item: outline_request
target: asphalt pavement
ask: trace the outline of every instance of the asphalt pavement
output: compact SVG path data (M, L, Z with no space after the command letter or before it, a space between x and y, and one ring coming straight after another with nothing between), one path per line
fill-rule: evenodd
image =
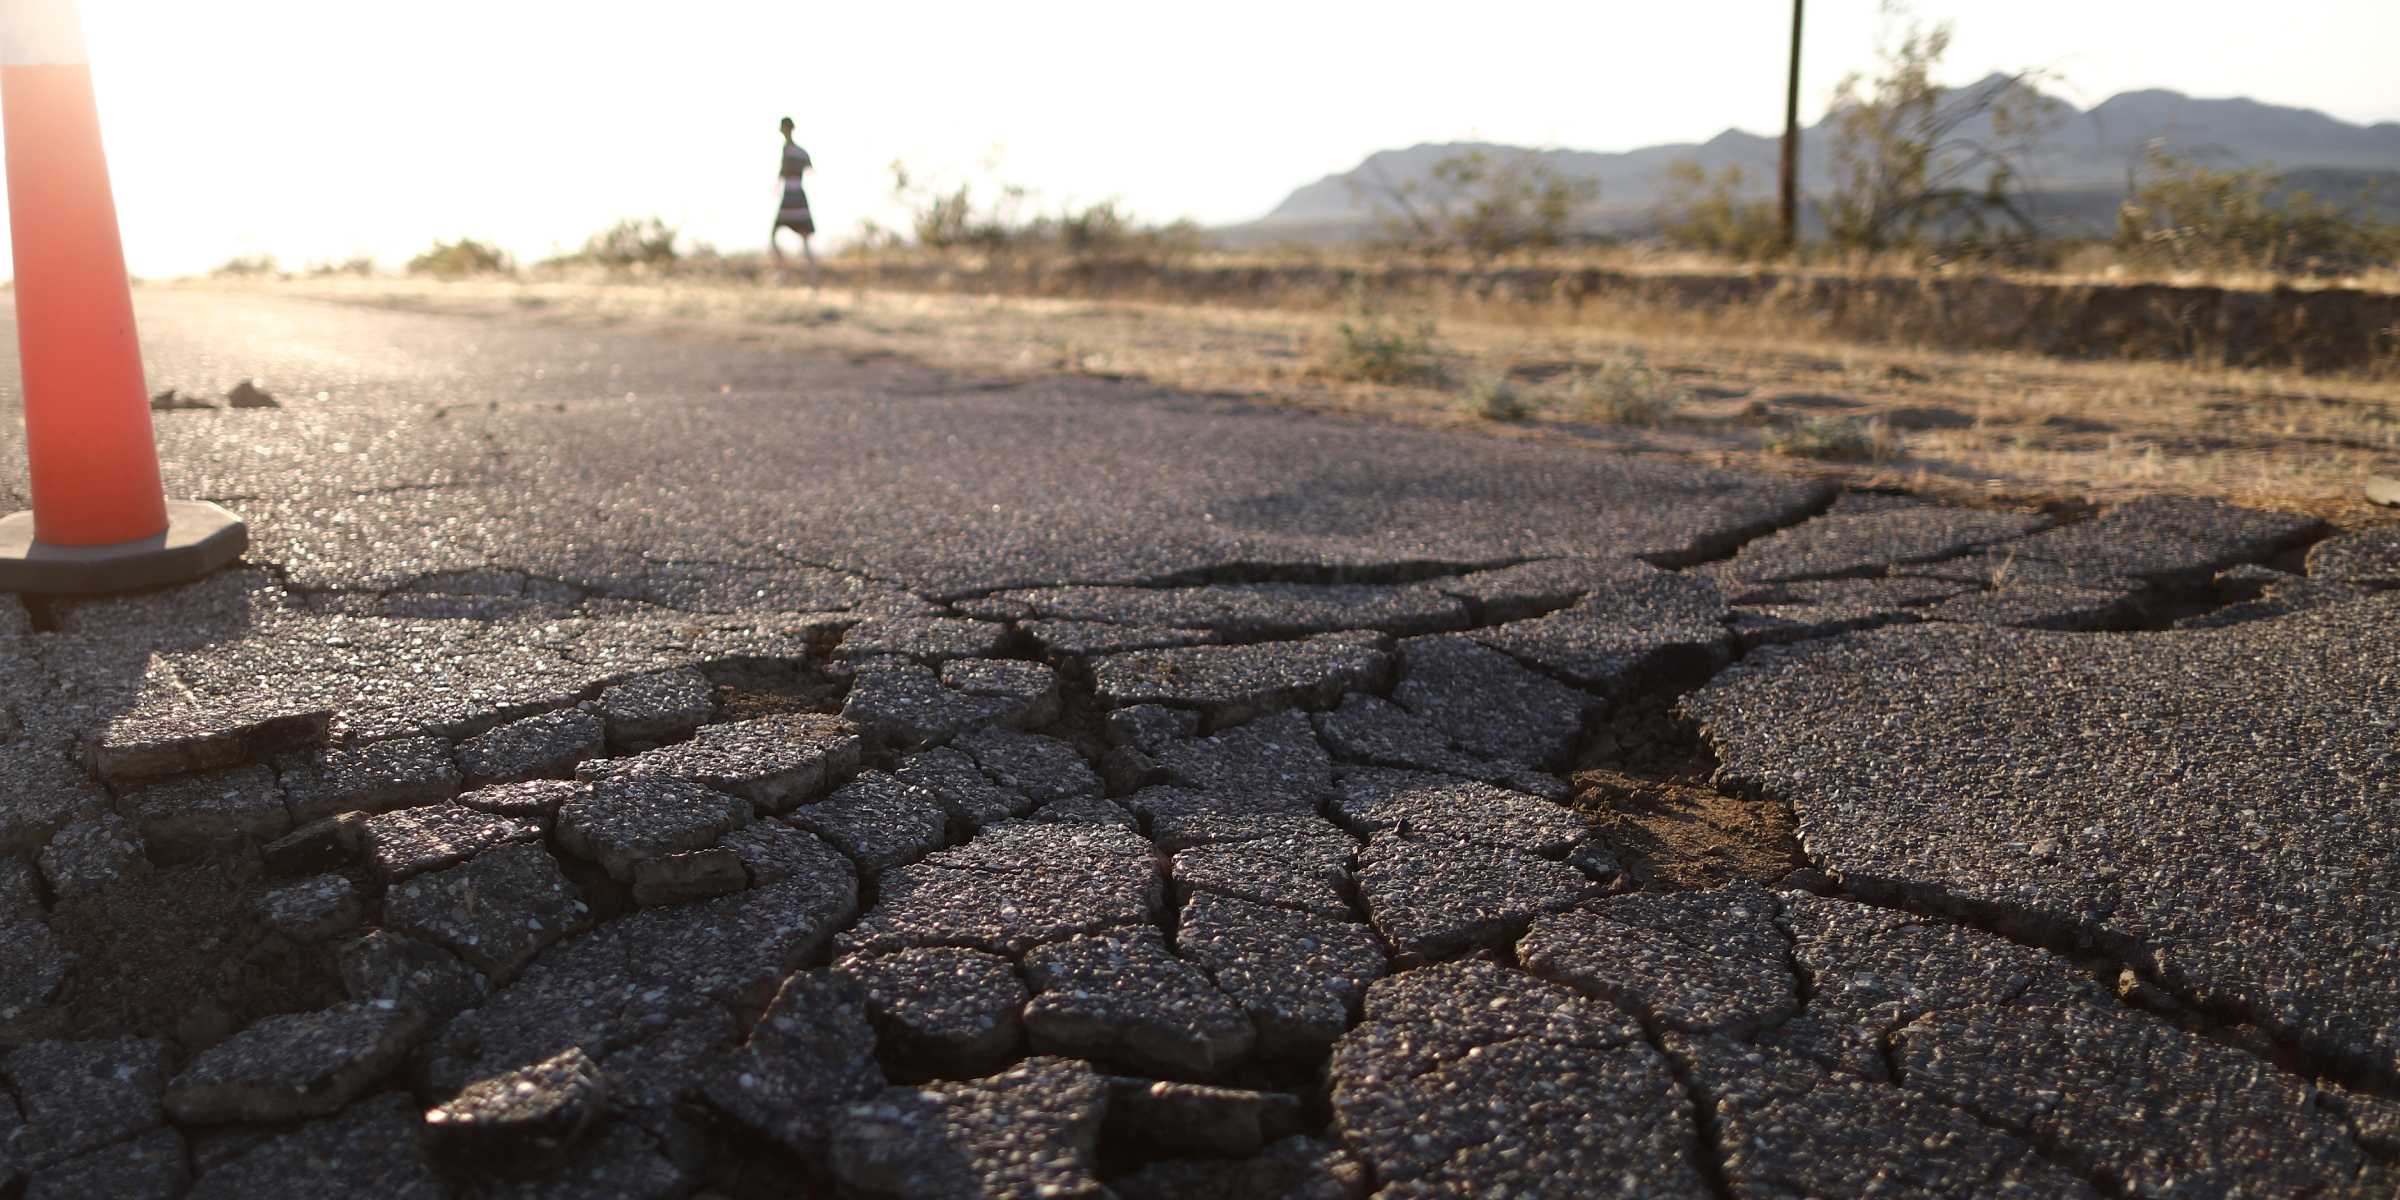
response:
M0 1180L40 1196L963 1196L1288 1197L1485 1195L2370 1196L2400 1183L2400 761L2391 720L2400 542L2204 501L2151 498L2067 525L1672 461L1358 420L1077 377L998 384L913 366L253 296L139 292L151 386L207 400L256 378L282 406L157 413L169 495L218 501L253 522L245 561L198 583L128 597L0 599ZM1796 818L1801 846L1773 876L1700 892L1646 885L1573 780L1580 752L1613 711L1664 696L1721 763L1719 790ZM0 504L23 479L19 433L1 429Z

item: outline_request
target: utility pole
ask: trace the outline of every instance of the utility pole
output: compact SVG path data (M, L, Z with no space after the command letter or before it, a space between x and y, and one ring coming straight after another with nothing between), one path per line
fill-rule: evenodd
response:
M1803 0L1793 0L1790 61L1787 82L1786 126L1780 147L1779 222L1778 236L1783 253L1791 254L1797 245L1799 137L1799 82Z

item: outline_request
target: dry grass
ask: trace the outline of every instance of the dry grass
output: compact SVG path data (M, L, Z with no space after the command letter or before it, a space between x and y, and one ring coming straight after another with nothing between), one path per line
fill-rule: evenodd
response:
M1817 476L1991 503L2101 502L2156 490L2199 494L2361 525L2390 517L2357 499L2364 476L2400 468L2400 384L2171 363L2064 362L2027 355L1848 345L1753 311L1695 312L1587 303L1581 310L1501 304L1382 314L1392 322L1431 322L1422 379L1406 385L1358 380L1343 358L1355 348L1340 330L1356 313L827 289L823 294L730 281L333 279L200 281L170 286L263 290L361 304L778 347L863 360L900 359L981 376L1023 378L1067 374L1143 380L1174 388L1390 419ZM1777 429L1831 416L1890 431L1867 461L1834 463L1769 453ZM1590 380L1612 376L1663 380L1675 402L1637 423L1596 421ZM1460 403L1464 386L1491 392L1502 383L1513 398L1503 422L1490 404Z

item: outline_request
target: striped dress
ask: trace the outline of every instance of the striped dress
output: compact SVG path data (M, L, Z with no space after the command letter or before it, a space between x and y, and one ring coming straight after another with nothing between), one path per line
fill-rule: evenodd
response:
M808 153L798 145L787 143L783 148L780 172L782 179L782 196L777 218L777 227L789 227L804 235L813 235L814 226L802 180L802 171L812 164Z

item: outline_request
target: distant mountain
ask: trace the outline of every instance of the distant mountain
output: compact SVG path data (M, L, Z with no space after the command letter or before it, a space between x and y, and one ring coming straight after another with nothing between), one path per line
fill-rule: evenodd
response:
M2059 119L2027 161L2039 189L2078 198L2062 207L2080 219L2101 193L2122 194L2128 170L2155 139L2224 167L2272 164L2296 176L2304 173L2321 194L2353 193L2370 178L2400 170L2400 122L2356 126L2316 111L2271 105L2244 98L2198 100L2167 89L2121 93L2086 111L2053 96ZM1664 145L1613 153L1573 150L1540 151L1552 168L1571 177L1599 180L1602 192L1594 224L1621 228L1638 222L1658 197L1653 181L1676 159L1691 159L1713 174L1732 162L1742 164L1772 188L1781 139L1729 129L1705 143ZM1350 181L1354 178L1374 189L1427 179L1435 162L1473 150L1513 152L1515 148L1488 143L1447 143L1376 152L1352 169L1297 188L1262 220L1222 231L1238 240L1330 234L1367 227L1369 209ZM1802 131L1802 187L1819 193L1830 186L1825 149L1826 122Z

